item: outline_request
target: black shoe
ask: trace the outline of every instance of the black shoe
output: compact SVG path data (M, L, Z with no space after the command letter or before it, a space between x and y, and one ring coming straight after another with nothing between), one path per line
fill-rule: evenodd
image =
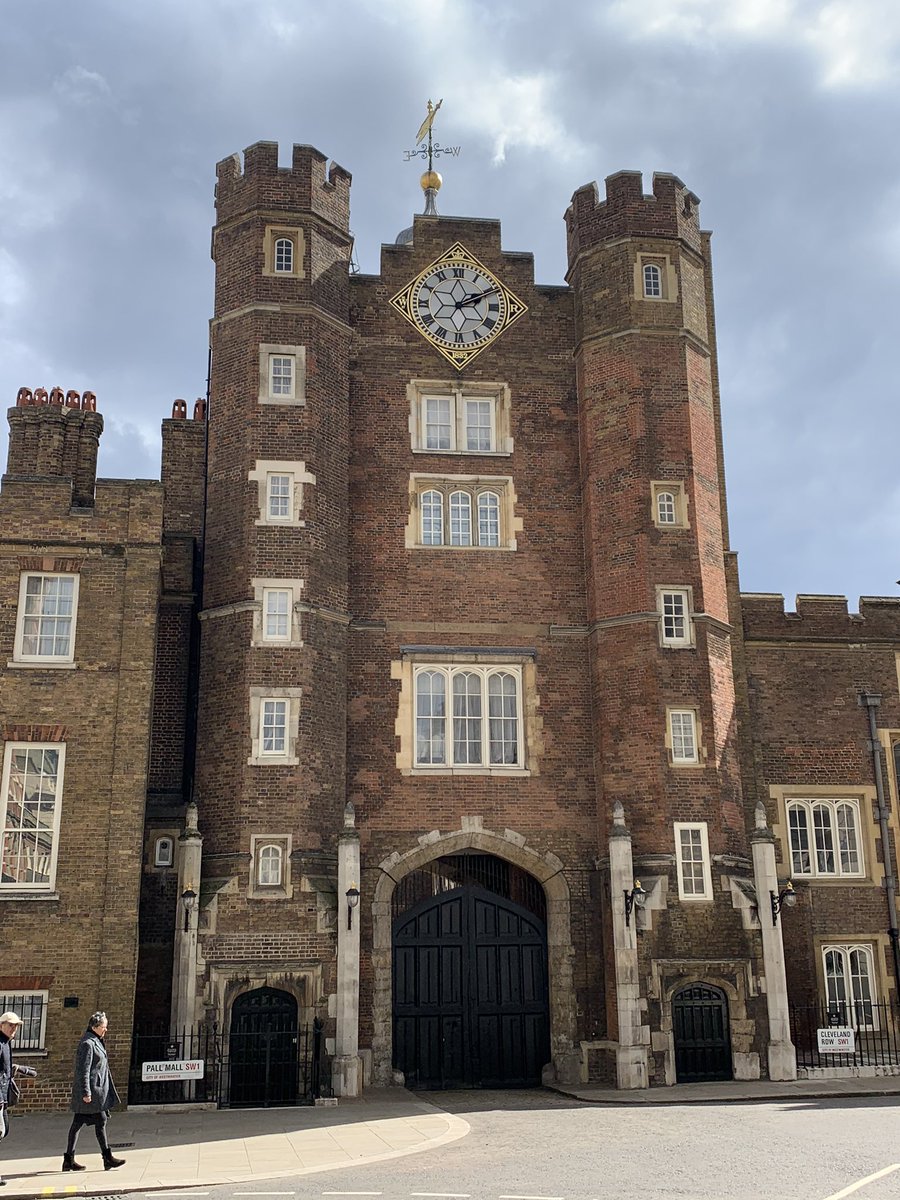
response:
M117 1168L125 1165L125 1160L116 1158L110 1153L103 1155L104 1169L107 1170Z
M74 1154L68 1154L64 1154L63 1160L62 1171L81 1171L87 1168L82 1164L77 1163L74 1158Z

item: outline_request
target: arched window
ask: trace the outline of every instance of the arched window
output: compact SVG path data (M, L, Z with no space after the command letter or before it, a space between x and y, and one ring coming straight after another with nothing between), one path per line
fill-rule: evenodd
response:
M293 273L294 265L294 245L292 239L285 237L280 237L275 242L274 267L275 273Z
M157 867L171 867L174 862L174 842L172 837L161 837L156 840L154 848L154 865Z
M280 887L282 883L282 847L277 844L266 844L261 846L258 852L257 883L261 887Z
M500 505L499 496L493 492L483 492L478 495L478 543L482 546L500 546Z
M657 494L657 520L660 525L673 524L677 524L677 514L675 497L673 493L668 491L659 491Z
M828 1010L843 1023L857 1028L878 1029L878 1010L875 1004L874 967L871 947L863 945L832 945L823 947L824 972Z
M787 804L792 870L794 875L811 876L828 876L861 875L863 870L860 851L859 810L856 803L845 800L793 800Z
M518 671L476 665L457 667L435 665L416 669L415 675L416 721L416 743L415 762L417 766L482 767L517 767L522 766L520 676ZM449 712L447 702L448 694L451 698ZM448 723L452 718L452 729L448 731Z
M422 541L426 545L443 545L443 496L439 491L431 490L422 494L421 505Z
M652 298L662 298L662 278L660 269L658 265L651 263L646 263L643 267L643 276L644 296Z
M466 492L455 491L450 494L450 544L460 546L470 546L472 542L471 496Z

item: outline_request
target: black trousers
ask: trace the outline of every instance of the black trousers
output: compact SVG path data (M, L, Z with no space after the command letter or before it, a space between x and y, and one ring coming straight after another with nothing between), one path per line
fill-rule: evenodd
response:
M68 1134L66 1152L67 1156L73 1154L81 1128L86 1125L93 1125L101 1151L105 1155L109 1153L109 1145L106 1132L106 1127L108 1120L109 1113L105 1111L100 1113L92 1114L75 1113Z

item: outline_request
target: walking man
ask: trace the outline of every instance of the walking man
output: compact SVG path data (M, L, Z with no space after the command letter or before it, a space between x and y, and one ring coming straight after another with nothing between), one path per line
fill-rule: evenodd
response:
M81 1128L88 1124L93 1125L101 1151L105 1171L124 1165L125 1160L113 1157L110 1149L106 1129L110 1110L119 1100L110 1072L107 1051L103 1040L109 1026L106 1013L98 1011L91 1016L87 1029L81 1039L76 1053L71 1103L70 1107L75 1115L69 1130L67 1145L63 1160L62 1171L77 1171L86 1169L83 1165L76 1162L74 1156L75 1147Z
M5 1139L9 1132L8 1104L19 1094L14 1081L14 1075L34 1076L38 1073L32 1068L12 1063L12 1042L24 1020L12 1010L0 1014L0 1139ZM0 1186L5 1186L5 1181L0 1177Z

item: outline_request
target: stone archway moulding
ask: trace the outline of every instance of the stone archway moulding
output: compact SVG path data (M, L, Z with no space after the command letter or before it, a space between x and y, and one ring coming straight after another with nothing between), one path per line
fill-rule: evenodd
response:
M508 829L501 833L483 829L480 818L464 818L461 830L444 834L435 830L418 838L418 845L404 853L395 852L377 866L378 875L372 904L373 932L372 962L374 981L373 1010L373 1076L375 1084L386 1085L392 1081L392 928L391 901L394 888L402 878L435 859L473 850L489 853L527 871L543 885L547 903L547 928L551 1062L545 1070L545 1079L573 1084L580 1079L580 1055L576 1047L576 1020L569 890L559 858L551 852L541 852L529 847L524 836Z

